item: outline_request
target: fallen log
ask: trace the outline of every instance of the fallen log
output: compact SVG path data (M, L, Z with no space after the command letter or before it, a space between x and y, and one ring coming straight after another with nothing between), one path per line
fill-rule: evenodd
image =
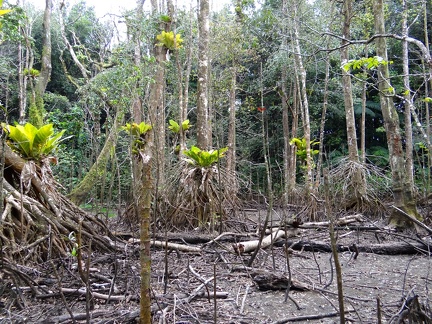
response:
M315 320L326 318L341 316L339 312L331 312L333 313L328 313L318 314L308 315L298 316L282 319L272 323L273 324L282 324L290 322L295 322ZM354 312L354 310L348 310L344 312L347 313Z
M159 241L151 240L151 246L163 248L167 248L168 250L172 250L186 252L197 253L201 253L202 249L198 247L185 245L184 244L180 244L168 242ZM138 239L132 238L128 240L128 243L133 244L139 244L140 240Z
M132 299L126 296L120 295L109 295L96 292L93 291L90 293L93 298L98 299L114 301L124 301L128 299ZM78 289L72 288L61 288L61 293L68 295L82 296L86 296L87 292L86 288L83 287ZM43 299L55 297L59 296L61 294L58 292L54 292L52 293L42 294L36 295L36 298L41 299Z
M253 280L258 286L259 290L284 290L288 288L289 280L288 276L284 274L277 272L272 272L261 270L256 270L250 273ZM305 291L311 290L308 285L295 279L291 279L290 290Z
M358 252L371 253L385 255L415 254L421 252L426 253L430 250L426 244L422 244L419 242L408 243L402 242L396 243L375 244L365 245L347 245L337 244L337 248L338 252L353 252L358 250ZM330 243L319 241L315 241L287 240L286 242L289 247L294 250L310 251L311 252L331 252L331 247ZM285 242L275 243L276 246L282 246Z
M335 221L334 226L342 226L350 224L357 222L364 222L364 218L362 214L354 214L356 215L351 215L343 217L340 218ZM329 227L330 223L330 221L324 221L322 222L309 222L299 225L301 226L298 227L307 229L308 228L312 228Z
M299 229L289 229L286 231L279 229L274 231L269 235L264 238L261 243L261 248L266 248L279 239L283 237L291 237L295 236L299 234ZM238 254L248 253L253 251L257 248L259 244L259 239L255 240L247 241L237 243L232 245L235 253Z

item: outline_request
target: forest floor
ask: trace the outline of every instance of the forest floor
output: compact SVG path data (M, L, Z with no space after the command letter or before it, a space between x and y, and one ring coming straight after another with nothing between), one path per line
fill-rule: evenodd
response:
M247 266L251 253L240 255L233 253L232 245L239 241L257 239L256 230L257 211L250 210L238 220L250 230L249 237L244 237L245 232L226 235L216 242L210 240L218 236L196 232L166 234L170 241L197 248L202 252L184 252L179 249L167 252L157 247L152 248L152 306L154 323L285 323L295 321L299 323L339 323L336 277L333 259L329 250L329 233L327 228L299 228L297 235L260 251L251 267ZM121 244L121 251L108 255L93 253L85 259L86 266L84 272L90 278L85 284L77 270L76 257L71 256L32 266L16 265L24 277L22 282L0 273L0 323L125 323L136 323L139 315L140 270L139 263L139 246L130 242ZM379 316L383 323L400 322L402 311L415 311L413 296L418 296L417 312L432 317L432 259L425 250L407 254L384 254L382 247L393 247L387 252L395 253L394 247L417 245L419 238L411 231L396 233L385 230L382 222L363 221L337 228L338 245L340 249L339 258L343 276L343 290L347 322L355 323L377 323ZM259 279L265 280L269 275L273 275L272 287L279 290L261 290L257 283ZM294 288L287 296L285 289L289 272L288 263ZM287 263L284 241L291 247ZM361 249L355 258L354 246L371 248ZM310 242L320 242L311 250ZM432 244L429 236L425 241ZM131 237L123 236L126 242ZM31 282L31 286L22 283Z

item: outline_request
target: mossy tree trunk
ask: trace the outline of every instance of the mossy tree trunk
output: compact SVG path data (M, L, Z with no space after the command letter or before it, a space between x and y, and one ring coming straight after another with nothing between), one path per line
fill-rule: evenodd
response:
M105 173L106 167L109 160L112 152L116 146L118 136L119 128L123 124L124 114L121 109L113 107L112 108L116 109L116 114L109 134L100 153L99 154L95 163L91 167L85 176L81 181L72 191L68 196L69 199L78 205L82 204L90 192L94 189L95 185L101 178Z
M43 95L49 81L52 69L51 58L51 22L52 0L46 0L46 3L43 20L43 40L41 60L41 68L34 87L32 85L32 94L30 103L29 118L29 122L38 128L43 125L46 112L44 108Z

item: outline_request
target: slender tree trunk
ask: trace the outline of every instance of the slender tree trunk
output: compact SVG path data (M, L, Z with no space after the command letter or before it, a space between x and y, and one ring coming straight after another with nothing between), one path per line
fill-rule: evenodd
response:
M197 98L197 145L200 149L207 150L210 144L209 133L208 98L208 79L209 59L208 55L209 51L209 0L198 0L199 4L199 12L198 16L199 30L198 66L198 75Z
M134 157L134 197L136 217L140 220L140 261L141 271L140 275L141 279L140 292L140 324L151 324L151 276L150 231L151 209L152 195L154 183L152 176L151 167L155 150L160 150L157 142L159 137L160 125L160 110L164 108L163 100L164 76L165 75L163 66L166 52L163 46L155 46L156 68L154 80L150 87L149 106L149 121L153 126L153 130L148 133L146 145L144 151ZM151 7L153 16L158 13L158 0L151 0ZM157 175L161 170L157 169ZM155 168L159 168L158 164ZM155 148L154 143L157 143Z
M429 49L429 39L428 24L428 20L427 1L423 1L423 15L424 43L426 48ZM426 72L424 77L425 91L425 96L430 98L430 88L432 88L432 79ZM430 115L429 108L430 106L428 102L425 102L425 120L428 121L430 120ZM426 188L426 196L429 194L430 190L431 179L430 172L428 172L428 176ZM431 139L431 127L429 122L426 122L426 133L427 139ZM429 149L428 158L428 169L430 170L432 163L432 153ZM426 70L423 62L422 66L424 71Z
M135 66L139 69L141 62L141 38L142 36L140 24L143 18L143 8L145 0L137 0L136 15L136 20L135 24L134 29L137 29L133 35L133 39L135 44L134 51L134 62ZM132 113L133 119L136 123L140 123L143 118L142 113L143 115L142 106L142 100L137 91L136 91L134 95L132 106ZM139 84L138 80L136 84L136 88L138 91Z
M52 4L52 0L46 0L46 5L44 13L43 24L43 40L41 60L41 68L37 83L36 84L36 92L38 96L42 96L44 93L50 78L52 69L51 58L51 20Z
M300 83L300 89L302 108L301 110L302 114L303 130L306 143L306 166L305 183L307 195L313 191L313 163L310 144L311 142L310 119L306 80L306 70L304 67L300 44L299 26L298 25L299 20L297 7L300 3L295 2L292 8L294 13L293 34L293 40L295 63Z
M326 59L325 75L324 86L323 105L321 117L320 127L319 144L319 153L317 167L317 172L316 183L315 187L318 188L321 180L321 170L323 162L324 148L324 136L326 117L326 113L328 105L328 87L330 75L330 58L328 55Z
M293 82L292 85L292 92L291 90L293 101L291 115L292 115L291 134L292 138L297 137L298 135L299 118L300 100L299 95L298 86L297 82ZM296 166L297 162L296 147L291 145L290 144L289 159L289 177L288 192L293 193L296 186Z
M24 75L24 68L25 64L24 60L23 53L24 50L21 41L18 45L18 90L19 112L19 122L20 124L24 124L26 116L26 110L27 100L26 91L27 85L27 81Z
M284 203L288 205L290 194L289 188L290 178L289 180L290 172L290 164L289 162L291 147L289 143L290 141L289 123L288 108L288 96L286 92L286 81L287 73L284 65L282 68L281 82L282 104L282 117L283 133L284 141L283 164L283 175L284 191L283 195Z
M41 69L37 78L34 84L31 80L31 87L32 94L30 102L29 117L29 122L35 126L40 127L43 125L45 114L43 99L43 95L50 78L52 68L51 63L51 20L52 0L46 0L46 4L43 21L43 40L41 58Z
M282 120L284 141L283 164L283 175L284 191L283 195L284 203L287 204L289 203L289 198L291 195L289 184L290 182L289 175L290 177L290 162L289 164L291 150L290 141L289 122L288 109L288 105L287 84L286 86L287 78L287 67L284 63L281 68L281 85L282 113ZM282 11L284 19L287 17L287 0L282 0ZM287 36L284 36L283 35L282 44L282 48L284 51L288 48ZM285 23L283 26L283 31L284 35L287 35L287 29Z
M150 96L150 105L152 106L150 114L150 121L153 126L154 140L154 154L156 165L156 180L157 188L163 185L165 173L165 152L166 148L165 133L166 128L165 103L164 91L165 89L165 66L167 59L167 48L164 46L154 46L154 55L156 59L155 72L153 78L155 82L151 85ZM172 24L168 22L160 23L160 29L169 32ZM152 12L156 12L157 8L152 8ZM168 5L168 9L172 6ZM172 14L170 11L168 14Z
M236 81L237 75L235 67L231 67L231 83L230 90L229 111L229 115L228 138L227 143L228 149L226 159L227 164L226 165L227 170L230 175L234 175L236 168L236 116L235 106L236 100ZM229 189L234 189L234 191L237 191L236 188L231 188L231 184Z
M140 290L140 324L151 324L151 276L150 231L151 209L153 186L153 181L151 169L151 165L153 157L153 144L154 140L152 130L147 134L147 142L143 152L134 156L133 163L137 166L133 169L136 170L134 182L134 200L135 204L134 208L137 217L140 221L140 264L141 268L140 275L141 279Z
M421 217L417 211L412 189L407 185L405 175L405 158L402 143L401 131L399 124L399 117L393 103L393 91L389 81L389 69L387 64L381 64L378 68L378 86L380 93L380 101L386 132L389 151L391 171L392 171L392 184L394 200L395 205L409 214L421 220ZM375 33L385 35L383 0L374 0L374 9ZM379 37L375 40L377 56L381 57L386 62L388 62L386 43L385 37ZM394 211L391 215L389 220L391 225L397 227L405 227L409 225L405 217Z
M366 136L365 138L366 130L366 112L367 90L367 82L363 80L362 87L362 97L361 101L362 103L362 112L361 116L360 133L361 134L360 147L361 153L360 160L361 164L366 162Z
M405 142L406 140L405 149L405 159L406 183L410 188L414 188L414 173L413 150L413 135L411 114L411 110L414 110L414 106L412 101L409 77L408 41L402 39L402 50L403 72L404 93L405 115ZM408 26L407 21L408 17L408 11L407 4L406 0L403 0L402 23L402 36L408 36Z
M181 74L181 80L179 76L179 80L180 84L179 89L180 93L179 94L180 120L182 122L188 118L188 112L187 112L189 100L189 81L192 68L192 60L193 50L192 39L191 37L187 53L186 63L186 67L183 78L183 73L177 50L176 53L177 67ZM180 132L180 150L182 151L186 149L186 133L181 127ZM190 33L192 34L193 25L192 24L192 7L190 10Z
M350 161L359 162L356 130L355 123L355 117L353 104L351 76L350 76L349 72L342 69L342 81L344 101L346 120L347 138L349 157ZM350 37L350 27L352 15L352 0L344 0L342 14L343 18L342 35L343 38L340 52L341 60L342 64L349 61L348 44Z

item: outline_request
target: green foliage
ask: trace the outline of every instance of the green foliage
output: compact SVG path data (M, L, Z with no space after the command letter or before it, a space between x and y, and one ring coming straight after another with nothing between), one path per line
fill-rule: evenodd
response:
M418 142L414 144L415 148L421 150L425 152L429 152L429 148L428 148L427 144L426 144L423 142Z
M23 71L23 75L27 77L36 78L40 75L40 71L36 69L33 68L29 69L25 68Z
M13 9L7 9L0 10L0 45L4 41L10 41L15 42L24 40L24 37L20 30L20 25L23 25L25 20L26 20L26 16L22 8L18 7L13 7Z
M389 152L387 148L379 146L375 146L368 149L368 153L369 153L367 156L370 162L379 167L384 168L388 166L389 160Z
M212 150L208 151L202 150L195 146L192 146L190 150L185 150L183 153L190 158L185 160L193 165L198 166L204 168L210 167L217 163L220 158L224 157L224 153L229 149L227 147L216 150Z
M147 133L152 129L152 125L148 124L144 122L139 123L141 124L133 123L128 123L120 128L124 131L125 131L130 134L130 135L133 139L132 148L132 153L136 155L140 153L139 152L143 150L146 143L147 142L146 137Z
M432 98L428 97L426 97L422 100L427 103L432 103Z
M42 96L41 96L37 94L35 99L31 102L29 109L29 122L35 126L36 127L42 127L44 123L44 117L46 113L44 106L44 102Z
M170 23L172 20L170 16L166 15L162 15L164 14L160 15L160 18L162 22L166 23Z
M169 122L170 126L167 127L173 132L177 134L180 132L180 125L175 121L171 119ZM189 119L186 120L182 122L182 127L183 131L187 131L192 125L190 123Z
M7 9L0 9L0 16L2 16L12 11L13 10ZM0 8L1 8L3 4L3 0L0 0ZM0 26L1 28L1 24Z
M363 68L366 69L371 70L376 68L380 66L381 65L386 65L394 63L391 61L385 61L382 57L376 56L372 56L374 57L363 57L359 59L355 60L350 60L342 65L342 68L347 72L350 70L358 70Z
M39 160L51 154L65 138L61 139L65 131L63 130L57 133L54 132L53 124L46 124L39 128L38 128L27 122L24 126L20 125L13 126L11 125L7 125L3 123L2 126L7 133L8 141L8 145L17 152L27 159L35 160Z
M307 149L306 143L306 139L304 138L298 139L300 138L294 138L290 141L290 145L295 145L297 148L296 155L303 161L305 161L307 156L306 153L306 147ZM311 156L313 156L319 153L319 150L311 149L310 152ZM310 145L311 147L315 145L319 144L319 141L311 140Z
M162 31L161 34L157 35L156 38L159 42L157 45L160 46L165 46L167 49L172 50L181 48L184 40L182 39L180 34L176 34L175 37L175 43L174 40L174 32L172 31L168 32Z
M122 126L122 130L124 130L131 134L131 135L135 137L139 137L145 134L150 130L152 129L152 126L149 124L144 123L146 122L142 122L139 124L135 123L129 124L131 123L128 123L124 126Z

